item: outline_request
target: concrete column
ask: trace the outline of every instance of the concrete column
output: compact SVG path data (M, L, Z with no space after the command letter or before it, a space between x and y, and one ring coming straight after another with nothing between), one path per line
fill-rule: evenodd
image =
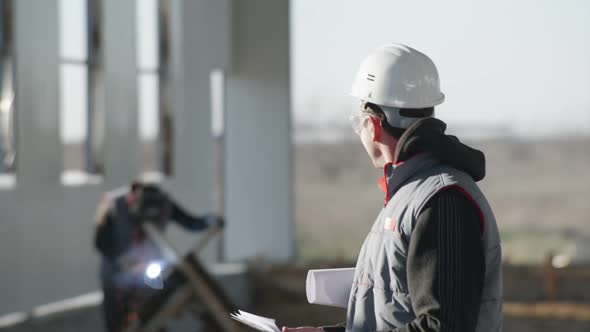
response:
M289 25L289 0L253 0L245 1L235 0L233 4L233 69L227 74L225 140L225 206L228 225L224 240L225 257L230 261L261 256L277 262L289 261L294 255L291 130L290 126Z
M102 10L103 22L102 29L103 33L102 37L104 62L104 77L106 101L105 164L104 178L106 187L120 186L128 183L138 175L140 157L137 118L137 93L136 23L136 0L104 0Z
M60 177L61 173L62 152L59 130L59 68L58 9L57 0L41 1L26 0L13 2L14 18L14 31L16 68L15 73L15 108L17 120L17 188L14 199L20 206L5 207L6 217L2 222L13 223L13 227L6 227L7 235L15 239L15 247L9 249L12 255L9 265L16 265L14 270L6 266L1 269L6 273L14 275L17 279L16 284L2 285L2 288L15 289L17 293L12 302L14 308L22 309L35 301L49 300L51 296L47 290L48 285L54 285L58 287L61 283L59 275L54 271L64 264L60 254L61 239L54 221L58 219L60 209L61 185ZM46 241L42 239L54 239L54 241Z
M173 166L170 186L176 199L180 201L191 212L200 214L213 212L213 198L215 177L214 162L214 141L211 128L211 105L210 74L215 68L227 69L230 61L230 0L171 0L170 5L170 58L166 75L168 80L172 113L174 152ZM181 248L189 248L195 241L194 235L181 232L171 229L170 235ZM209 251L205 256L209 259L217 259L216 245L212 244L208 247Z
M14 29L16 67L15 88L15 105L17 116L17 143L18 147L17 164L17 173L18 181L25 190L30 183L40 185L39 181L55 184L60 183L62 155L59 132L59 72L58 13L57 0L44 1L40 3L34 0L13 1L14 11Z

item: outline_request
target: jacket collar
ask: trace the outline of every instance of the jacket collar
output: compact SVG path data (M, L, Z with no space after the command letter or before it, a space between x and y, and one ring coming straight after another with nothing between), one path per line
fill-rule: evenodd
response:
M439 162L429 154L425 153L420 153L403 162L386 164L383 170L384 174L382 178L379 181L379 186L385 195L384 202L386 206L395 193L414 175L423 170L432 167Z

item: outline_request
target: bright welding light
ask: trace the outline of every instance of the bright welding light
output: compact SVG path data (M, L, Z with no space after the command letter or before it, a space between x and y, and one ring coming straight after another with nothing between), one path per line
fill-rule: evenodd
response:
M162 266L158 263L150 263L146 269L146 276L151 279L155 279L159 277L162 271Z

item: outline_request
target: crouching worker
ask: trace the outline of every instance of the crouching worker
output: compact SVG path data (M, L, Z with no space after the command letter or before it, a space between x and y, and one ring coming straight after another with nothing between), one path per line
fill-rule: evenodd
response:
M97 226L95 232L94 244L102 257L100 276L104 295L103 306L106 329L110 332L122 331L133 318L140 303L155 291L146 285L144 278L145 272L150 263L162 261L162 254L157 246L143 230L142 223L150 222L163 232L169 222L173 221L189 231L200 231L214 225L223 226L220 218L209 215L203 216L194 216L186 212L156 185L134 182L129 186L105 193L97 209L96 218Z

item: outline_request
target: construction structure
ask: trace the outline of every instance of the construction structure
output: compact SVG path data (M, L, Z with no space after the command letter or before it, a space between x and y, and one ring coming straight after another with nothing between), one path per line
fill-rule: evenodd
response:
M260 256L274 262L288 262L294 255L290 105L290 58L289 1L282 0L0 0L1 13L0 66L0 125L2 166L0 170L0 294L0 315L28 312L40 305L86 294L98 290L98 257L92 248L93 212L102 192L128 183L134 178L151 176L159 179L175 198L194 213L220 212L227 222L223 237L201 256L209 264L238 263ZM177 247L188 249L195 241L195 237L172 229L168 235Z

